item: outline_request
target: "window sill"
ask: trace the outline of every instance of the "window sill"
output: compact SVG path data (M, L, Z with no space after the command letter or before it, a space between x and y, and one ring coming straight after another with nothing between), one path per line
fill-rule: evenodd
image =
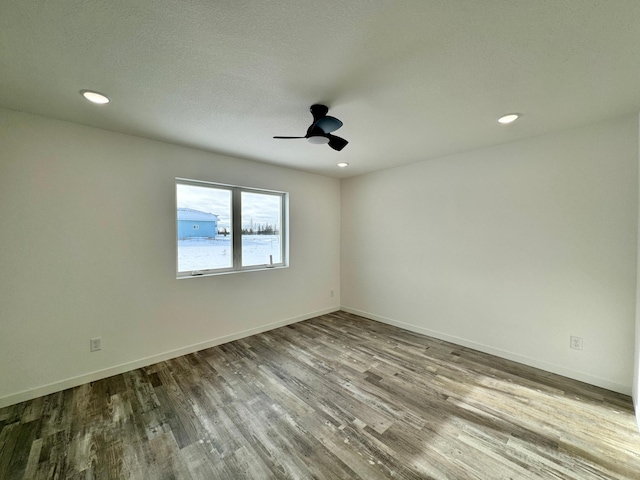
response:
M213 271L209 271L197 274L185 275L181 275L176 277L177 280L197 278L216 276L233 274L253 272L260 271L267 271L283 269L289 268L289 265L280 265L276 266L259 266L253 267L237 270Z

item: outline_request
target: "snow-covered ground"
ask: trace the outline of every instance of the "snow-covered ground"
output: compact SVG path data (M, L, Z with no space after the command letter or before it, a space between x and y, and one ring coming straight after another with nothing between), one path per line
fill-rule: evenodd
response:
M182 272L186 271L203 270L218 268L230 268L232 264L231 236L218 235L213 239L196 238L184 240L178 240L178 270ZM281 255L280 240L278 235L242 235L242 250L243 266L262 265L269 264L269 256L273 255L273 263L281 263Z

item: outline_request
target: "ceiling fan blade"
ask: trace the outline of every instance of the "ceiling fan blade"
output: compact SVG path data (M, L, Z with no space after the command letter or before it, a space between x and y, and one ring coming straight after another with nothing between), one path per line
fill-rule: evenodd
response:
M327 134L336 130L343 126L343 122L338 119L334 117L329 116L325 116L314 122L313 126L321 129L323 132Z
M325 135L329 138L329 141L328 145L332 148L337 151L341 151L349 142L346 140L340 137L329 134Z
M305 138L308 138L314 136L326 136L326 134L323 130L319 128L314 124L312 124L308 129Z
M284 136L275 136L272 138L277 139L303 139L307 137L303 137L297 136L298 137Z

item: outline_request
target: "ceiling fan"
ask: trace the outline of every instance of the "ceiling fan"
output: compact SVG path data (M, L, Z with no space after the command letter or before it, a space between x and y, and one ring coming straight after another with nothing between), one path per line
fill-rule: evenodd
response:
M328 115L328 107L324 105L315 104L310 107L310 111L313 116L313 122L309 127L305 136L301 137L275 136L272 138L279 139L307 139L309 143L318 144L327 144L335 150L340 151L348 144L348 141L340 137L330 134L334 131L342 127L343 122L336 118Z

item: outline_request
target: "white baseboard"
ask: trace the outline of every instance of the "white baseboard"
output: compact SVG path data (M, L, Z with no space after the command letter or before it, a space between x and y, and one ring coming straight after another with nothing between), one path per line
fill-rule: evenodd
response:
M264 325L206 341L137 360L81 375L5 396L0 398L0 408L22 402L77 386L109 377L139 368L145 367L156 363L192 353L208 348L240 339L312 318L322 315L339 311L340 307L336 306Z
M631 387L578 371L505 350L500 349L418 326L393 319L362 311L343 305L340 310L390 325L466 347L540 369L620 393L627 395L631 395Z

